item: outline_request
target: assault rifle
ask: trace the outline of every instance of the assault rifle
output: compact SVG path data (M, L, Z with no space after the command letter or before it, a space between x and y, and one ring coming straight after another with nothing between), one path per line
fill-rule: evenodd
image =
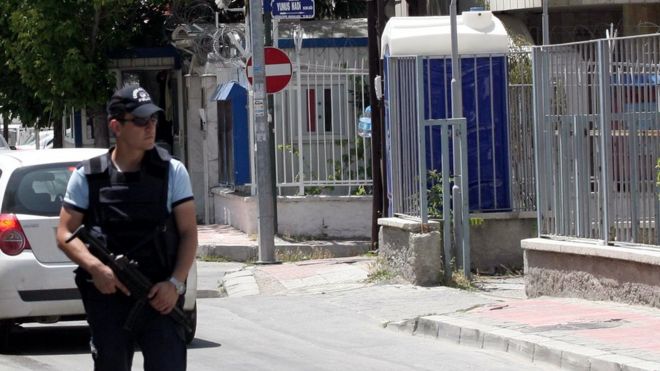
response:
M105 240L101 234L95 231L91 232L82 225L66 240L67 243L78 237L86 245L90 252L100 260L104 264L111 268L114 273L122 284L127 287L131 295L136 301L127 318L124 328L130 331L134 326L142 309L149 299L148 295L153 285L152 282L137 269L137 263L129 259L123 255L116 256L107 249ZM188 319L183 311L179 306L175 306L172 311L168 314L172 319L184 326L187 332L193 331ZM98 238L96 234L100 235Z

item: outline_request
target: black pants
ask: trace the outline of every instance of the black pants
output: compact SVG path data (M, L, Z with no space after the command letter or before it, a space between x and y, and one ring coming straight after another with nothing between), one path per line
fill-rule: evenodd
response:
M77 274L76 282L81 292L92 337L90 343L94 364L94 371L130 371L134 354L135 344L139 345L143 355L145 371L184 371L186 367L186 347L182 327L170 318L157 312L147 303L143 307L131 331L125 330L124 325L129 314L134 305L134 300L121 293L106 295L99 292L92 283Z

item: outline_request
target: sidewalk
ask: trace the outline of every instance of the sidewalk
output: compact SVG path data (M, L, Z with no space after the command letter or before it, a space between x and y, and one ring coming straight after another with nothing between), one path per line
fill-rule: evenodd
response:
M294 262L271 265L246 265L224 276L223 287L229 297L257 295L324 295L329 304L346 306L362 313L367 313L385 328L414 335L442 339L469 346L512 353L526 358L533 362L574 370L660 370L660 310L648 307L565 298L548 298L524 299L524 287L521 277L480 277L476 282L477 290L467 291L444 287L421 287L398 283L374 283L367 280L369 273L373 269L374 259L362 256Z
M247 262L256 260L258 245L257 236L249 236L241 231L230 226L224 225L199 225L198 230L198 247L197 256L204 256L221 257L231 261ZM275 253L286 256L304 256L308 258L320 258L354 256L364 254L370 250L370 240L328 240L288 241L275 235Z
M467 311L394 322L386 327L416 334L447 339L453 342L480 348L504 351L517 354L535 362L542 362L573 370L660 370L660 340L657 336L660 326L660 312L656 309L605 302L595 302L577 299L544 297L535 299L509 301L481 306Z

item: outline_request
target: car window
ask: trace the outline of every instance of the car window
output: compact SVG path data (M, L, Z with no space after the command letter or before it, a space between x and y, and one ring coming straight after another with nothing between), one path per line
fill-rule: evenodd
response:
M71 173L75 168L76 163L62 163L25 167L18 169L11 174L6 191L2 207L3 213L30 214L44 216L55 216L59 215L61 205Z

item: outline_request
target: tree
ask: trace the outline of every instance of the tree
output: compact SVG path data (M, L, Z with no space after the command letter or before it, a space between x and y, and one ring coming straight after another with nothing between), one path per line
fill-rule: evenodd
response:
M0 59L7 70L0 78L10 83L11 88L0 88L0 105L4 111L12 109L20 115L22 120L37 125L53 124L55 131L55 146L62 146L60 119L67 107L87 108L94 118L95 125L95 146L108 147L108 136L103 106L115 85L114 77L108 71L109 52L118 48L127 48L139 45L144 30L152 27L151 22L162 22L163 1L101 0L3 0L0 4L1 25L5 29L0 32ZM12 93L22 97L32 97L37 105L32 106L17 102L7 93ZM34 121L27 118L31 115L41 118Z
M34 92L23 84L18 73L7 68L9 62L5 53L0 52L0 115L4 121L3 130L3 136L8 140L8 126L12 118L21 117L27 122L36 122L41 115L44 109L40 101L34 97ZM12 36L8 29L8 18L5 13L0 13L0 41L12 42ZM0 42L0 51L4 49Z
M316 19L344 19L351 18L366 17L366 1L346 0L316 0L315 5Z

